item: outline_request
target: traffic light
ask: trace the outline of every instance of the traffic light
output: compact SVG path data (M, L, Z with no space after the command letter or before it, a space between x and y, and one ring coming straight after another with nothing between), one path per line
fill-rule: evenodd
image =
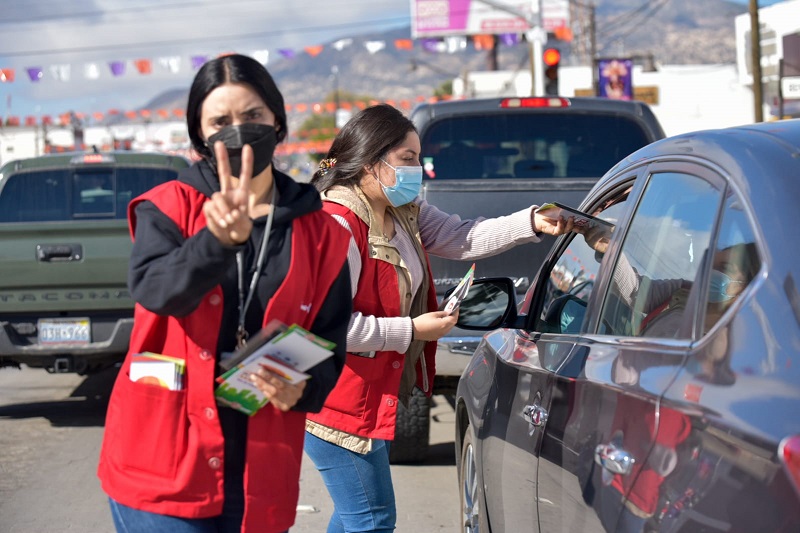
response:
M543 62L545 67L544 74L544 89L545 95L552 96L556 96L559 94L558 71L560 60L560 51L555 48L546 48L543 53Z

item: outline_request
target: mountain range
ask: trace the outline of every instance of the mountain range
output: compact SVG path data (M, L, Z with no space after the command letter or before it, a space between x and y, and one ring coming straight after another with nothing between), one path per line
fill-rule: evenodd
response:
M411 27L405 27L382 32L367 32L352 36L352 44L338 51L328 43L319 55L298 54L295 58L275 60L268 68L289 104L320 102L331 96L336 86L341 91L377 99L412 100L419 96L430 96L444 83L469 72L490 70L493 62L486 50L476 50L471 42L462 50L452 53L428 53L416 42L412 50L399 50L394 45L394 39L410 39ZM595 22L596 57L652 56L656 64L730 64L735 62L734 18L748 10L744 5L722 0L651 0L600 0L596 8ZM590 64L590 18L587 9L573 8L572 18L573 42L553 42L562 52L562 65ZM524 41L515 46L498 45L495 65L501 70L529 69L529 46ZM188 89L174 89L160 94L144 105L144 109L185 108ZM386 48L371 54L363 44L368 41L385 41ZM290 132L302 117L292 117L290 112ZM338 74L332 74L335 66Z

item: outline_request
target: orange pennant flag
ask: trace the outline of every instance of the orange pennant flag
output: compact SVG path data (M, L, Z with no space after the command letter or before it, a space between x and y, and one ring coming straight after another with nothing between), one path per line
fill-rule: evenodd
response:
M317 45L313 46L308 46L303 49L310 55L310 56L315 57L321 53L323 51L324 47L323 45Z
M4 68L0 70L0 82L14 82L15 78L15 69L11 68Z
M494 35L480 34L482 35L473 35L473 42L476 50L490 50L494 48Z
M573 39L573 32L569 27L565 26L560 27L556 28L554 34L556 39L568 42L571 42Z
M401 50L413 50L413 41L410 39L397 39L394 41L396 49Z
M152 71L152 62L148 59L139 59L134 61L136 67L140 74L150 74Z

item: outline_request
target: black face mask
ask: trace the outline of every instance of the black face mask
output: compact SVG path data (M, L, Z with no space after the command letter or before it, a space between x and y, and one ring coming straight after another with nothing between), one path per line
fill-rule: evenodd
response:
M232 175L239 176L241 169L241 157L242 147L247 143L253 148L253 176L257 176L271 164L272 159L277 142L276 129L270 125L245 123L247 124L227 126L209 137L207 143L211 153L210 161L216 171L217 163L214 151L214 144L218 141L222 141L227 149Z

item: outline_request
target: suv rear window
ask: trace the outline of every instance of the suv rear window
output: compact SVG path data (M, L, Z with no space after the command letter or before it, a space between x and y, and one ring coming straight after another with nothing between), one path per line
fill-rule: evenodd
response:
M545 113L491 113L447 118L430 125L422 141L422 161L427 179L526 178L549 177L600 177L620 160L650 142L644 129L631 118L609 114Z
M177 177L177 170L166 168L91 167L75 169L46 169L9 175L0 193L0 223L21 222L63 221L81 219L125 219L127 215L127 206L130 200L153 187Z

